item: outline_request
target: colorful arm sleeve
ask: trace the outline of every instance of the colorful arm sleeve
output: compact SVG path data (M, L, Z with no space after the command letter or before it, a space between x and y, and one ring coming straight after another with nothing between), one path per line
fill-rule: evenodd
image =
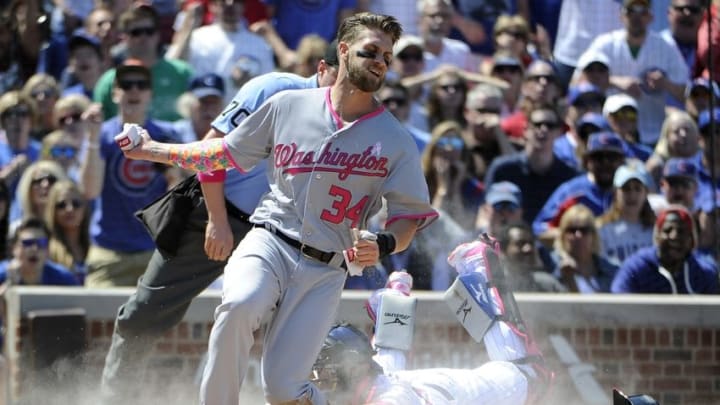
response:
M206 173L233 167L232 161L228 156L224 147L222 138L217 138L184 144L175 144L171 145L168 155L169 160L172 165L197 172Z

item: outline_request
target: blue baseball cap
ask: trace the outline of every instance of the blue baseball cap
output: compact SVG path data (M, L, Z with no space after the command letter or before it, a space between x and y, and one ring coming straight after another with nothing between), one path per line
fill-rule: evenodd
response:
M620 188L626 184L629 181L634 179L639 181L647 188L651 188L653 182L651 177L640 160L633 160L625 164L624 164L617 169L614 175L613 182L613 186L616 188Z
M609 124L605 118L601 114L594 112L587 112L580 117L576 122L576 128L580 129L581 128L586 125L592 125L602 130L610 130Z
M567 96L569 105L574 105L582 100L593 99L598 101L601 106L605 100L605 94L601 89L594 85L588 82L582 82L582 83L572 86L568 90L568 94Z
M190 89L194 96L198 98L198 99L209 96L216 96L223 98L225 94L225 85L223 79L219 75L212 73L208 73L208 74L197 76L191 80Z
M486 203L493 205L502 202L510 202L518 206L521 206L522 197L522 193L519 187L511 182L503 181L501 182L493 183L489 188L486 194Z
M592 133L588 139L585 155L590 155L599 152L615 152L626 156L626 145L622 138L616 133L608 131Z
M690 84L686 86L685 96L690 97L693 90L697 88L703 88L710 92L714 95L716 99L720 99L720 86L715 82L703 77L700 77L693 80Z
M703 110L698 117L698 127L701 131L705 129L710 123L711 113L710 115L710 110ZM720 125L720 108L714 108L712 116L716 124L716 125Z
M663 170L663 178L683 177L691 179L697 183L697 178L699 169L695 162L691 159L683 158L670 158L665 164Z
M68 44L68 50L71 52L76 48L80 46L88 46L92 47L99 56L101 53L101 45L100 40L96 37L90 34L82 28L79 28L74 31L69 39Z

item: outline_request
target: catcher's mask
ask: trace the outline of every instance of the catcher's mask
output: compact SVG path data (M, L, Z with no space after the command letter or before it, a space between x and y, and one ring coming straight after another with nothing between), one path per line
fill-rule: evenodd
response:
M367 374L368 369L377 372L382 372L381 368L371 359L375 353L367 336L359 329L347 323L334 325L326 337L319 355L312 369L311 381L321 390L327 393L349 390L353 382L357 382L362 374Z

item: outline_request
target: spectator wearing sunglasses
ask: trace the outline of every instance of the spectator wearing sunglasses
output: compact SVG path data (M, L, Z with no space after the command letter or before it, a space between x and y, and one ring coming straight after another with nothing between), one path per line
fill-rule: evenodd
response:
M660 35L670 44L676 47L681 53L689 71L693 71L696 58L696 54L698 38L698 32L705 10L704 0L672 0L669 5L667 13L667 19L669 24L668 28L660 32Z
M56 128L56 123L53 119L53 109L55 104L59 98L61 90L55 78L47 74L41 73L37 73L29 78L21 90L24 96L32 100L35 105L35 112L32 123L31 136L40 142L44 136Z
M620 92L626 93L637 100L637 107L639 138L640 142L653 148L658 139L661 125L665 117L666 96L670 96L678 100L684 100L685 86L688 79L688 69L679 50L674 46L669 44L658 34L650 30L649 26L653 19L649 0L624 0L621 12L621 18L624 28L603 34L594 40L587 52L600 52L608 56L611 74L610 79L611 87Z
M13 235L11 242L12 248L12 258L0 262L0 283L8 283L14 285L47 285L78 286L78 282L71 272L62 266L49 260L48 255L49 232L43 221L37 218L27 218L19 224Z
M574 205L583 204L590 209L594 215L599 216L609 208L613 198L613 180L615 172L625 161L627 147L620 136L612 132L600 132L590 135L588 140L587 149L583 157L583 167L587 172L579 175L561 184L550 196L533 222L533 229L540 241L547 245L559 237L558 225L565 210Z
M600 248L600 240L595 223L595 215L589 208L582 204L578 204L570 207L562 213L559 223L557 237L554 241L554 248L552 256L556 264L554 274L569 292L588 294L593 293L608 293L614 277L619 267L603 257Z
M504 132L518 144L523 144L523 136L527 123L527 114L532 110L535 105L544 104L556 104L560 98L561 94L557 79L555 70L553 65L547 61L539 59L531 63L525 72L523 83L521 87L521 96L518 107L515 113L503 118L501 126Z
M136 123L142 125L153 139L164 141L180 141L170 123L154 120L147 115L153 96L152 89L155 76L138 60L127 60L124 65L118 66L112 89L113 99L118 105L118 115L102 122L98 104L93 105L85 112L83 117L87 129L83 149L80 172L81 185L87 200L95 200L91 237L92 245L87 257L88 273L86 284L91 287L134 286L143 272L156 246L140 222L135 219L134 212L145 206L167 191L169 185L177 180L166 175L176 171L166 171L167 167L143 161L133 161L126 159L114 140L115 135L122 132L125 123Z
M507 83L509 87L503 91L503 103L501 116L505 117L515 112L518 106L518 102L520 98L524 72L524 68L521 62L511 54L507 52L497 52L491 59L487 60L485 64L481 66L481 70L486 72L492 77L500 79Z
M21 221L29 217L42 218L47 202L50 189L55 182L59 180L67 180L68 176L62 168L56 162L45 160L39 160L29 166L24 172L19 181L15 198L11 207L11 230L15 228Z
M69 177L75 180L79 180L79 153L80 143L63 131L61 130L56 130L47 135L43 140L41 158L45 160L53 161L59 165Z
M51 188L43 216L45 223L48 227L50 234L48 249L49 259L54 262L62 265L74 274L80 285L84 284L87 271L85 262L90 245L89 227L91 211L79 187L73 180L57 181Z
M640 136L638 126L638 104L635 99L626 94L618 93L610 96L606 99L602 108L602 112L609 125L611 130L621 136L625 142L628 148L628 156L646 162L652 153L652 148L644 144L640 143Z
M412 136L418 147L419 152L422 153L424 149L430 140L431 136L428 132L419 129L413 126L409 121L410 117L411 101L408 89L398 81L386 80L384 85L377 93L378 98L388 111L390 111L404 126Z
M3 136L0 137L0 179L10 186L11 193L14 193L19 179L22 173L28 165L39 158L41 147L40 142L32 138L30 134L35 113L35 104L28 98L18 91L9 91L0 96L0 129Z
M530 42L530 31L528 23L526 19L519 15L509 15L505 14L498 17L493 29L494 48L496 52L507 52L522 63L523 67L527 68L534 58L528 51L528 46Z
M91 102L85 95L79 94L72 94L61 98L56 102L52 113L56 123L56 128L61 130L67 134L73 141L76 145L80 145L83 139L85 129L85 125L82 119L82 115L86 109L90 106Z
M485 177L485 185L488 189L498 182L510 182L518 186L522 191L523 197L521 201L524 220L528 223L532 222L552 193L562 184L577 176L579 172L575 168L568 165L558 158L553 151L554 141L561 136L563 124L555 107L551 105L538 105L531 111L528 125L524 132L526 141L522 151L511 155L498 157L490 166Z
M151 71L151 76L159 79L152 81L151 103L149 107L151 118L159 120L174 121L181 118L176 109L176 101L186 89L192 75L192 70L188 64L179 60L162 58L158 51L160 39L158 28L158 14L152 6L142 3L137 3L119 16L119 25L121 44L125 46L126 60L138 60ZM114 91L116 82L116 69L110 69L101 76L96 85L93 96L94 100L102 104L102 112L104 117L112 117L118 114L118 106L114 98Z

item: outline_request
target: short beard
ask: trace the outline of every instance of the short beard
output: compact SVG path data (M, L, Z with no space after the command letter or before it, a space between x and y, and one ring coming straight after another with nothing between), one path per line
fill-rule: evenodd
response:
M348 56L345 59L348 72L348 78L351 84L352 84L360 90L369 93L373 93L380 89L383 83L383 79L379 78L375 81L368 77L371 73L362 71L364 70L359 66L350 64Z

